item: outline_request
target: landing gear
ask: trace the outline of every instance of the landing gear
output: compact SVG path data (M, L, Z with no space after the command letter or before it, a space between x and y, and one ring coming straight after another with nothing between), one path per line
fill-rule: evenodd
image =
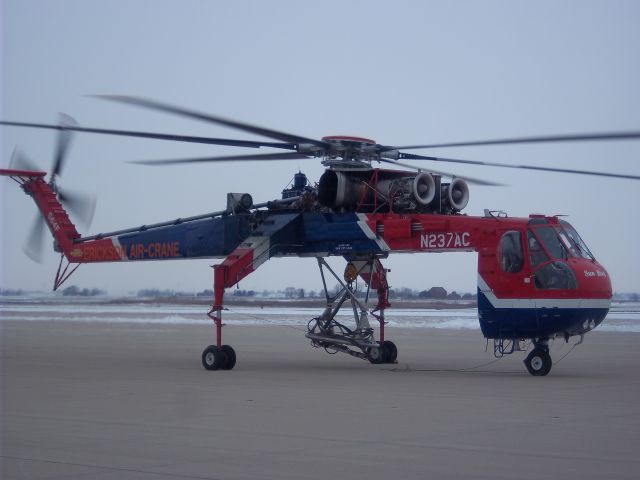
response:
M499 358L517 352L522 352L527 350L527 340L531 340L533 344L533 349L523 361L528 372L534 376L546 376L551 370L553 362L549 353L549 338L534 338L530 339L524 338L502 337L494 339L494 357Z
M396 346L393 342L389 341L385 341L383 342L377 342L381 345L378 347L373 347L368 350L369 357L369 361L374 364L387 363L396 363L398 350Z
M385 363L385 352L381 346L377 346L375 347L371 347L367 349L368 360L373 364L378 364Z
M385 363L396 363L398 351L396 346L393 342L389 341L383 341L382 344L382 348L384 353Z
M216 345L210 345L202 352L202 365L207 370L229 370L233 369L236 363L236 354L233 348L228 345L222 345L222 321L221 314L222 308L213 306L207 315L214 321L216 328Z
M548 374L552 367L552 360L548 351L548 347L540 347L536 346L525 359L524 362L527 369L530 374L536 376L544 376Z
M227 345L223 345L221 348L222 353L226 356L226 361L222 369L229 370L233 369L236 363L236 354L234 350L231 346Z
M371 258L364 260L350 261L345 271L344 282L330 267L322 258L317 258L327 301L325 309L321 316L313 319L309 322L306 337L311 340L311 345L317 348L323 348L329 353L343 352L358 358L362 358L374 364L395 363L397 356L397 348L393 342L384 340L384 309L390 305L387 300L388 288L384 269L377 258ZM380 341L375 341L374 330L369 323L366 305L369 295L369 289L372 285L378 290L378 305L371 314L380 322ZM336 320L336 315L346 301L350 301L356 328L352 329ZM366 297L363 303L356 297L353 283L359 275L364 278L368 286ZM324 273L324 269L328 270L338 282L342 288L334 296L330 295L327 289Z
M220 369L225 370L231 370L235 366L236 360L236 354L232 347L228 345L224 345L220 348L214 345L210 345L202 352L202 365L207 370L216 370Z

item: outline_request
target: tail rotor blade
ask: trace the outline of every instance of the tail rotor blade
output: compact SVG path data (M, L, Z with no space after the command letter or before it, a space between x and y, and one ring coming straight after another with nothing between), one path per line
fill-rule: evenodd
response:
M43 259L43 247L45 224L44 219L39 213L34 222L23 250L27 256L37 263L42 263Z
M51 173L51 178L53 178L60 175L65 161L67 157L67 153L72 136L72 132L69 130L65 130L64 127L68 126L73 127L77 126L77 122L71 117L63 113L59 113L60 122L60 126L63 127L60 131L52 168Z
M83 227L87 228L91 223L95 211L96 201L95 195L81 193L66 189L58 189L58 196L60 201L74 216Z
M12 154L9 166L10 169L22 170L37 171L42 170L36 166L34 162L29 159L18 147L15 147Z

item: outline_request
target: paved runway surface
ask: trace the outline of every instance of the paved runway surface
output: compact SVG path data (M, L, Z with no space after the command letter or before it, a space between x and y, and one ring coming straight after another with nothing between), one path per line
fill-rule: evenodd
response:
M388 331L388 338L399 344L398 364L377 366L343 355L330 355L310 347L300 331L289 327L225 327L225 342L235 346L239 360L234 371L206 372L200 365L200 352L213 338L213 329L200 326L142 325L95 323L1 321L2 479L237 479L418 478L529 479L552 478L607 479L638 478L640 435L640 335L595 332L552 369L549 377L537 378L526 373L520 353L474 369L493 360L479 332L424 329ZM550 351L555 361L571 349L558 340Z

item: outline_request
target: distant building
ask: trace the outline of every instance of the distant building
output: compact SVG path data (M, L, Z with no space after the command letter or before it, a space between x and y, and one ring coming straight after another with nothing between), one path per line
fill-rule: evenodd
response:
M425 294L423 298L440 299L445 299L447 296L447 290L442 287L432 287L432 288L425 292Z

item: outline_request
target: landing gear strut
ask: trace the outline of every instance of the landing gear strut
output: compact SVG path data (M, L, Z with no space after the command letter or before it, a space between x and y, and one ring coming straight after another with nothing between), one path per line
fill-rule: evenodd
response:
M395 363L397 356L397 348L393 342L384 340L384 309L388 307L388 288L385 271L378 259L374 258L349 262L345 270L344 281L333 271L323 258L317 258L322 279L327 303L323 313L309 322L306 337L311 340L311 345L317 348L322 348L333 354L339 352L367 360L374 364L389 363ZM380 322L380 340L376 341L373 328L369 324L367 309L365 305L368 299L371 285L378 289L378 305L371 314ZM352 330L335 319L337 313L347 300L351 302L356 328ZM364 278L368 286L366 297L364 303L355 296L353 283L359 275ZM338 282L341 288L333 297L328 291L323 269L327 269Z
M236 364L236 355L235 351L231 346L222 344L222 304L225 287L229 286L228 276L229 266L229 261L225 260L221 265L214 266L214 304L207 314L214 323L216 328L216 344L207 346L202 353L201 359L203 367L207 370L211 371L216 370L232 370Z

